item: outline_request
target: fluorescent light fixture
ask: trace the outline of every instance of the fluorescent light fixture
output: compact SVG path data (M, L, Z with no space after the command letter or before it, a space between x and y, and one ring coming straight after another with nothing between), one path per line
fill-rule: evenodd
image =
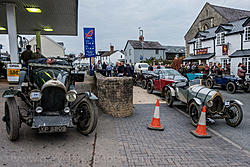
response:
M1 27L0 25L0 31L3 31L8 30L4 27Z
M44 31L50 31L50 32L54 30L51 28L43 28Z
M41 13L42 12L40 8L26 8L27 11L31 13Z

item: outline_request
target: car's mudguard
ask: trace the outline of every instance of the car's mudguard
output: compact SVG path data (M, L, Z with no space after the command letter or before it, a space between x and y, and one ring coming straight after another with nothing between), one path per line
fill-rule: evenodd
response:
M192 99L196 102L196 105L197 103L200 107L202 105L202 101L199 99L195 97L195 98Z
M98 100L98 97L93 93L89 91L88 92L84 92L89 96L87 97L91 100Z
M176 92L175 91L171 86L167 85L167 89L170 89L171 93L171 95L175 97L176 96Z
M234 102L241 106L243 106L243 103L240 101L236 99L231 99L233 100L226 100L225 104L227 102L233 103Z
M5 91L4 92L2 96L2 97L7 98L18 96L16 95L21 91L11 88Z
M80 104L83 99L87 97L88 99L92 101L93 100L94 101L98 100L98 97L93 93L89 91L87 92L86 92L79 94L78 95L77 99L72 103L71 108L71 109L75 110L79 104Z

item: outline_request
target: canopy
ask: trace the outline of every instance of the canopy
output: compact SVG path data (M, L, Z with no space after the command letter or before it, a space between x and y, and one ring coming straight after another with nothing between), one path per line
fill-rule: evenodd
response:
M250 49L246 49L248 50L238 50L233 53L234 54L229 55L230 58L234 58L237 57L235 58L240 57L249 57L250 55Z
M77 35L77 31L78 27L77 25L78 21L78 0L0 0L0 26L7 28L7 23L6 10L5 3L16 3L16 16L17 34L34 35L36 31L40 31L44 35L68 35L73 36ZM29 8L33 7L40 8L42 12L40 13L30 13L25 9L29 7ZM53 28L53 31L41 31L45 27ZM9 31L0 31L0 34L7 34Z
M207 54L203 54L197 55L189 56L182 60L185 61L200 60L204 60L212 58L214 55L213 53L209 53Z

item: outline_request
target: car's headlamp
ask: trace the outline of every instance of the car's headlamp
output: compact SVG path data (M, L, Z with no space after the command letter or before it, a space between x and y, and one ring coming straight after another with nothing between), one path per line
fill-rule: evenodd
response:
M72 102L76 100L77 96L77 92L75 90L72 90L68 91L66 95L66 99L68 102Z
M213 106L213 101L211 100L207 102L207 107L209 107L209 108Z
M34 89L36 90L32 90L30 94L30 99L33 101L39 101L41 98L41 94L40 90Z

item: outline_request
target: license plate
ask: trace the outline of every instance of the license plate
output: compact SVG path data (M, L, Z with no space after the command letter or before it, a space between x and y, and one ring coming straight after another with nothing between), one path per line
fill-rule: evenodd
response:
M8 69L8 76L20 77L19 76L20 69Z
M62 132L66 132L67 129L66 126L50 126L52 127L46 126L41 127L39 129L39 133L51 133Z

